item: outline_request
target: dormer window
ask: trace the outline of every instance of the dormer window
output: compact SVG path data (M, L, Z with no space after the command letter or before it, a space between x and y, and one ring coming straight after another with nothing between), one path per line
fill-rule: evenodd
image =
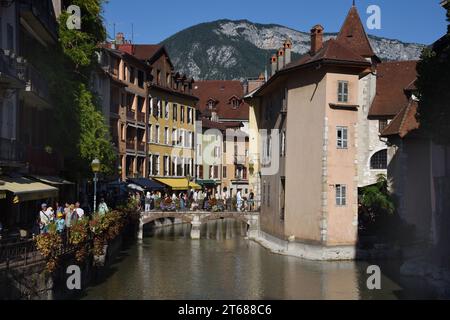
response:
M232 106L233 110L234 109L240 108L239 107L241 103L241 102L238 98L234 97L233 97L230 102Z
M212 99L211 98L208 102L208 109L211 110L213 109L215 105L215 101Z

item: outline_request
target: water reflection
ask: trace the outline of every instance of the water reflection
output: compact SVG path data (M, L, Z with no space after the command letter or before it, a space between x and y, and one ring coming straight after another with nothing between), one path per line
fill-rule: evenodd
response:
M183 224L147 231L145 240L126 251L127 257L115 265L112 274L102 283L87 290L85 298L90 299L272 299L395 299L402 289L387 277L382 277L382 290L374 292L366 288L366 269L369 264L350 262L314 262L273 254L269 252L256 243L245 239L247 227L245 223L227 219L208 222L201 227L201 240L190 240L190 225Z

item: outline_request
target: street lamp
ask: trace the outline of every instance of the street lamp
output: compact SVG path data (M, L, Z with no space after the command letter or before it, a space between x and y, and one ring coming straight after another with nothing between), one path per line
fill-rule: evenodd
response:
M122 167L120 164L118 167L119 182L119 184L122 178Z
M188 173L188 175L186 175L187 183L187 190L189 191L191 177Z
M98 173L100 172L101 166L100 160L96 158L92 161L91 166L92 170L94 174L94 203L93 212L97 211L96 210L96 203L97 189Z

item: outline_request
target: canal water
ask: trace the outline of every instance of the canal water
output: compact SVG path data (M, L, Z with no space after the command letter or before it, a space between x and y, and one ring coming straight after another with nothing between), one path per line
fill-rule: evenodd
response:
M96 284L84 291L82 299L213 299L219 300L238 299L399 299L432 298L429 292L420 284L397 277L395 263L382 267L381 290L369 290L366 284L368 263L352 262L315 262L274 254L252 241L246 239L246 224L233 220L219 220L210 222L202 226L201 240L190 240L190 225L177 225L157 229L147 230L145 239L123 251L117 262L111 266L103 278L98 280ZM407 286L399 284L407 282Z

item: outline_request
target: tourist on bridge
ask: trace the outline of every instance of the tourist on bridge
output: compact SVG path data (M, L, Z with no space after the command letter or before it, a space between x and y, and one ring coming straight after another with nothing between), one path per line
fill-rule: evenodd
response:
M145 212L149 212L151 209L151 202L152 200L150 192L148 192L146 193L145 202Z
M237 211L241 211L241 209L243 201L242 195L240 190L239 190L236 197L237 203Z

